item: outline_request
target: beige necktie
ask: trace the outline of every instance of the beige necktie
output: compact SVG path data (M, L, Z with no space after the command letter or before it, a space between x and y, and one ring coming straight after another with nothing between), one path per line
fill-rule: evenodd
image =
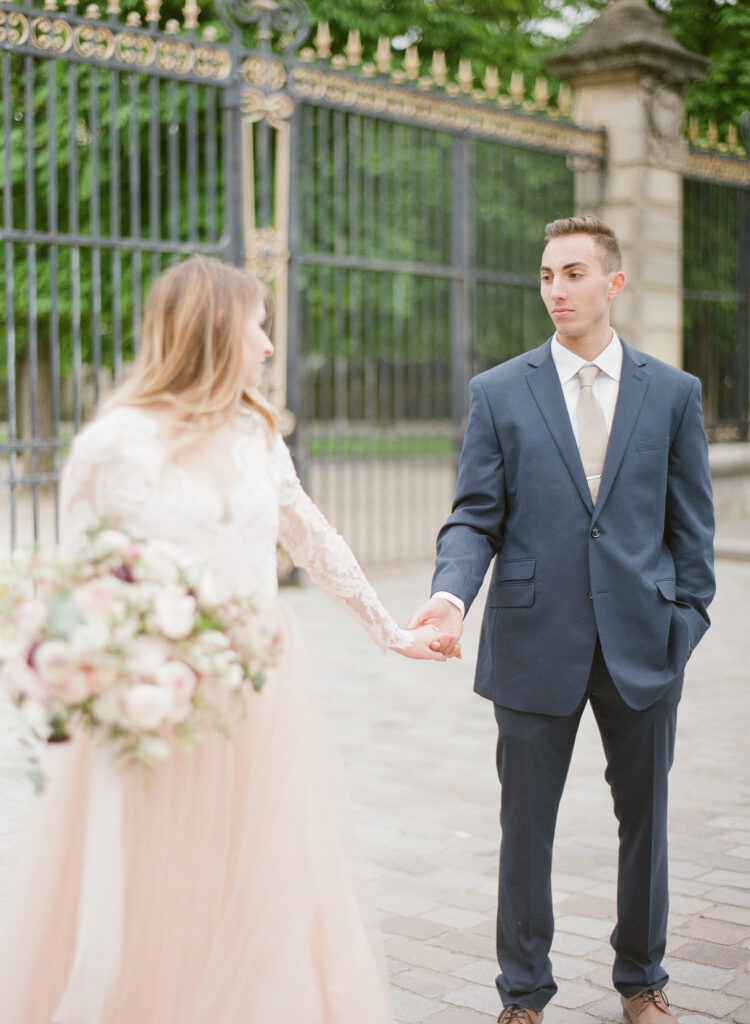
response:
M600 403L593 393L592 385L601 370L593 364L587 364L578 371L580 386L577 415L578 421L579 449L582 462L591 493L592 501L596 503L608 442L608 433L604 413Z

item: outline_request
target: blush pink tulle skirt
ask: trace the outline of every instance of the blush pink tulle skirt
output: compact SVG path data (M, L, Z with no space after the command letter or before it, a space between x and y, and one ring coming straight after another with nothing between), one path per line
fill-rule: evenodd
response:
M114 970L102 968L113 956L106 940L88 948L83 966L87 984L77 991L73 963L81 915L82 880L93 752L85 737L52 749L52 774L37 807L17 885L5 909L0 944L0 1021L4 1024L388 1024L392 1019L381 960L374 954L342 846L314 700L305 677L303 650L289 612L278 602L284 653L259 695L250 694L247 714L229 738L213 734L190 753L176 753L160 766L147 786L138 770L122 775L122 929L106 896L107 865L98 865L106 880L94 907L98 935L121 934Z

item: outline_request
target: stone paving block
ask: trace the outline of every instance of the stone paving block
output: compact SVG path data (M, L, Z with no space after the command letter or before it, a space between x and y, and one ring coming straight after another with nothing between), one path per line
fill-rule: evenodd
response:
M473 932L486 938L488 937L492 940L492 944L494 944L496 933L496 918L494 914L490 917L487 917L483 922L471 929Z
M552 946L552 953L561 952L573 956L589 956L596 960L596 951L602 949L604 944L597 940L583 936L563 932L558 930L555 934Z
M449 927L469 929L485 921L485 915L476 912L448 906L440 906L434 910L427 912L423 915L424 919L439 923Z
M734 1011L733 1020L739 1024L750 1024L750 1002L745 1002L738 1009Z
M456 988L456 982L452 976L422 968L411 968L403 972L399 972L393 980L396 986L427 998L440 999L443 995Z
M671 888L670 893L670 913L674 915L678 914L685 915L702 914L706 912L711 908L712 904L704 898L699 898L675 891Z
M446 931L445 927L435 922L426 920L422 917L397 915L387 918L381 922L381 930L386 933L400 935L416 939L430 939Z
M457 969L452 972L452 977L490 987L495 991L495 979L498 973L498 966L496 962L485 959L481 959Z
M502 1008L497 990L474 984L468 984L444 995L444 1001L456 1005L486 1013L498 1015Z
M725 870L715 870L708 873L704 876L704 880L717 886L725 886L746 891L750 891L750 872L733 871Z
M591 885L591 881L584 876L578 875L574 873L565 873L553 870L552 877L552 884L553 892L566 893L574 893L587 891Z
M579 1008L601 998L604 994L603 990L585 983L560 980L558 984L558 991L554 998L555 1004L569 1009Z
M745 846L740 846L734 848L729 851L729 855L736 858L750 859L750 845Z
M445 933L434 940L437 945L459 951L473 958L494 956L495 945L494 938L495 931L493 927L492 938L474 931L464 930L455 930Z
M725 903L732 906L737 906L750 907L750 893L728 888L720 887L708 890L705 894L705 898L710 901L716 903Z
M750 999L750 973L746 973L739 976L730 983L726 988L726 992L731 995L736 995L744 997L746 999Z
M706 912L705 916L743 925L750 925L750 908L721 905L719 906L713 905L710 910Z
M694 861L677 859L670 855L669 868L670 878L695 879L705 873L705 869Z
M496 907L496 894L485 894L474 891L467 892L446 890L441 896L441 902L446 905L469 910L481 911L485 915L489 913L494 915Z
M423 878L424 883L443 889L455 889L467 891L473 890L475 886L481 884L485 881L485 877L481 874L455 868L445 868L441 865L439 870L434 870L435 866L433 862L433 870Z
M436 909L438 905L435 900L406 894L401 892L385 891L373 894L372 900L379 911L383 914L403 916L420 916L431 910Z
M410 965L424 967L432 970L449 972L467 963L471 958L461 953L456 952L427 943L400 936L386 937L385 946L387 955Z
M497 1014L493 1012L492 1014L479 1013L465 1008L458 1008L454 1007L442 1010L438 1013L425 1019L424 1024L489 1024L489 1022L496 1022Z
M608 920L603 921L599 918L579 915L564 914L557 917L556 928L561 932L566 932L595 939L603 939L612 932L612 922Z
M552 1004L545 1011L545 1020L546 1024L591 1024L591 1018L585 1008L573 1009L568 1009L564 1007Z
M710 888L710 884L697 880L676 877L670 868L670 874L669 885L671 894L680 893L690 896L703 897Z
M612 1020L622 1024L623 1019L622 1008L619 995L614 991L593 1002L589 1003L586 1007L587 1013L596 1019L600 1021Z
M732 946L750 937L750 929L727 922L717 920L712 918L699 917L689 919L675 929L679 934L688 935L709 942L713 942Z
M680 1024L716 1024L716 1018L707 1016L700 1014L682 1014L680 1017Z
M710 1015L718 1019L725 1017L737 1009L744 1001L740 998L727 995L721 992L712 992L702 989L675 982L670 984L668 990L668 996L673 1007L685 1010L692 1010Z
M599 918L613 921L616 914L616 905L615 900L592 895L588 893L578 893L567 897L556 905L556 914L564 914L577 915L592 918Z
M394 959L386 957L385 962L386 970L388 975L391 976L410 969L410 965Z
M583 957L576 957L570 956L553 951L551 957L554 977L559 979L574 980L582 978L590 972L594 968L598 966L594 962Z
M684 959L678 960L670 957L665 960L665 967L669 974L672 982L682 982L688 985L713 991L718 991L733 979L734 970L702 964Z
M738 968L750 963L750 951L745 951L716 944L687 942L682 946L671 950L672 956L713 966L731 969Z
M401 989L395 988L391 990L394 1015L396 1024L418 1024L440 1009L440 1003Z

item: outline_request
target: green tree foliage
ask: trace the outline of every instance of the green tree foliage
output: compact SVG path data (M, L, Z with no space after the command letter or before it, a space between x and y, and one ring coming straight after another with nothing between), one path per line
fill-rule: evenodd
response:
M688 114L697 116L704 124L710 119L720 125L736 124L741 113L750 108L750 4L745 0L650 0L656 9L662 12L673 35L687 49L711 58L711 64L702 80L691 85L687 93L686 104Z

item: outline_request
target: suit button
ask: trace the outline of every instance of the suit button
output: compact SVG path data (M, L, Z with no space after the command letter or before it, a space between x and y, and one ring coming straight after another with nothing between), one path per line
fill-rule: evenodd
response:
M596 527L594 527L591 531L591 537L595 539L597 539L600 535L600 530Z
M593 595L591 590L590 589L587 593L587 598L592 599L593 599Z

